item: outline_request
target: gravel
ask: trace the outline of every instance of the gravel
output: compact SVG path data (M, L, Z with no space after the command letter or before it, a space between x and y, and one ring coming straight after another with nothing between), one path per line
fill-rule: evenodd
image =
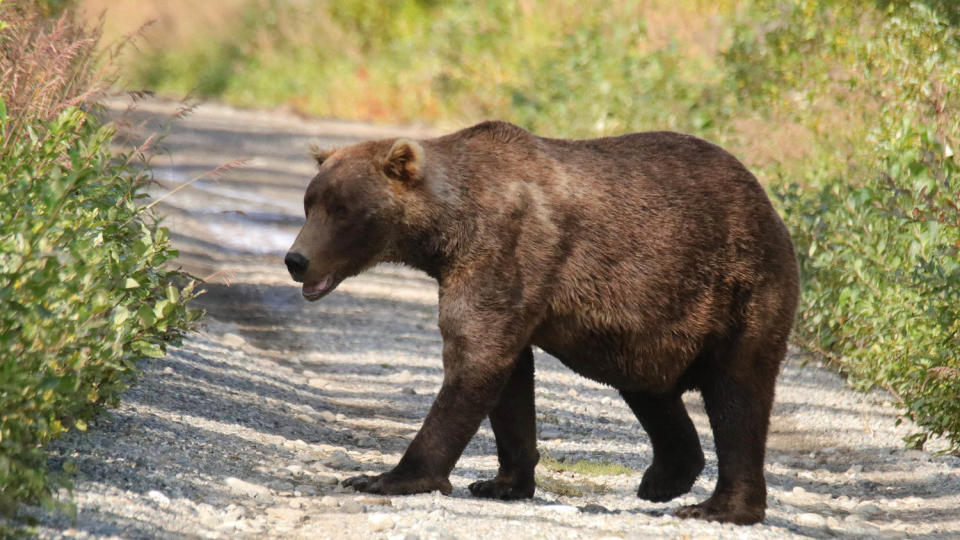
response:
M172 130L167 140L170 178L253 154L255 168L224 178L217 187L229 194L212 198L210 191L185 190L161 204L186 269L201 277L215 273L199 302L209 313L203 324L163 358L143 361L141 376L119 405L82 432L71 433L51 446L51 466L76 465L73 493L59 496L76 504L76 517L29 508L24 512L38 519L40 538L627 538L673 536L705 538L960 537L960 458L930 451L904 450L901 438L915 428L907 423L899 425L888 395L854 393L837 374L793 350L780 377L767 454L768 512L763 523L746 527L676 519L673 509L704 499L712 490L717 471L712 439L699 396L688 393L686 400L706 454L707 466L690 493L664 505L640 500L634 494L652 454L646 435L614 390L579 377L542 352L536 351L539 450L560 462L603 461L624 466L630 473L588 476L539 466L541 486L532 500L516 502L479 500L468 495L467 484L496 474L495 442L488 424L483 424L452 474L453 493L387 497L358 494L336 482L359 473L380 473L394 466L421 423L442 380L435 284L415 271L385 265L349 281L319 303L307 304L285 274L280 256L299 225L296 208L310 170L305 150L310 139L327 144L392 133L361 125L305 121L280 113L249 112L207 105ZM173 106L160 102L150 103L140 117L156 124ZM256 239L245 245L236 230ZM224 216L222 206L244 212Z

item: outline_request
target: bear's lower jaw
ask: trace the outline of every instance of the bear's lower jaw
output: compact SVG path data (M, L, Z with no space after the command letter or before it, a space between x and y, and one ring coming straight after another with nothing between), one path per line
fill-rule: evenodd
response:
M302 296L307 300L312 302L318 300L333 290L339 283L332 275L328 276L318 283L312 285L304 284L302 288Z

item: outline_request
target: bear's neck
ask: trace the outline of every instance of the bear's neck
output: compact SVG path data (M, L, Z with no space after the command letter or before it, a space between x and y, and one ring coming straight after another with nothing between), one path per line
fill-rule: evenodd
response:
M472 231L473 227L465 221L465 213L440 211L427 223L422 223L415 227L406 228L397 240L391 262L397 262L420 270L440 282L450 269L455 267L460 253L468 248L469 238L465 231Z

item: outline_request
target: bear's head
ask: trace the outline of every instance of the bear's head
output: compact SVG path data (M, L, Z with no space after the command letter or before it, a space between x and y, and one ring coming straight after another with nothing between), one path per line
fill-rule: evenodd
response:
M418 142L406 139L362 143L333 151L313 151L320 170L306 188L304 199L306 222L285 257L285 263L294 280L303 284L302 294L307 300L315 301L329 293L343 280L389 258L407 210L404 199L414 190L421 179L424 150Z

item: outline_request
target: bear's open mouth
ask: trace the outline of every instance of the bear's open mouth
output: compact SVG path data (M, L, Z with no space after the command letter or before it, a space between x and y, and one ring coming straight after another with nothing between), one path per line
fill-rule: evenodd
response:
M338 283L331 274L316 284L309 285L305 283L302 288L302 294L305 299L309 301L314 301L319 299L334 289Z

